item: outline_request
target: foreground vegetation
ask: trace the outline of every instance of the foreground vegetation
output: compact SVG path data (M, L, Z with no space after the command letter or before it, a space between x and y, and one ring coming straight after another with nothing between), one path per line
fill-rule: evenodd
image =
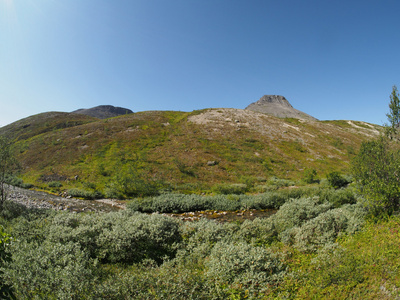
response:
M1 255L7 259L2 261L1 275L3 284L19 298L90 299L94 298L117 299L205 299L248 298L293 297L298 293L305 293L304 288L298 289L308 277L303 276L304 268L315 268L310 259L318 259L323 255L336 255L342 248L336 242L337 238L358 232L363 224L366 211L356 200L351 188L339 190L314 187L298 189L296 195L283 191L266 193L256 197L268 199L274 194L280 194L275 205L280 207L274 216L264 219L247 220L242 223L220 223L203 219L195 222L185 222L159 214L144 214L133 211L134 205L123 212L98 214L76 214L38 210L28 210L13 203L6 202L1 221L3 235ZM170 199L185 202L190 195L169 195ZM224 201L236 201L228 195Z

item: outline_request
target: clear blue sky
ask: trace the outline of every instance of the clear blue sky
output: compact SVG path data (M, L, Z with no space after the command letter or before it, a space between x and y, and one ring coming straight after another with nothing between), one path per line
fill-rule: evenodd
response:
M37 113L48 111L67 111L107 104L129 108L136 112L150 110L178 110L185 111L213 107L244 108L265 94L277 94L285 96L294 107L322 120L337 119L360 120L378 124L385 122L392 85L400 85L400 1L316 0L262 0L15 0L0 0L0 126Z

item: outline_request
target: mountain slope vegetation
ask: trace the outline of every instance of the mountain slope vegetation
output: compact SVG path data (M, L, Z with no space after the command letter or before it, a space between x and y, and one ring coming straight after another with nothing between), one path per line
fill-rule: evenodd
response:
M46 189L51 181L62 181L63 188L71 187L96 189L102 191L120 179L123 174L132 174L148 182L161 182L163 187L178 190L208 190L217 184L228 183L241 183L250 186L260 185L269 178L273 177L296 180L302 177L304 170L313 168L321 178L331 171L348 173L349 162L363 141L373 138L379 134L380 126L357 121L317 121L288 118L284 119L248 110L220 108L200 110L191 112L167 111L152 111L140 112L102 120L83 115L63 113L46 113L30 117L1 128L0 133L14 140L16 155L22 166L21 173L23 178L38 187Z

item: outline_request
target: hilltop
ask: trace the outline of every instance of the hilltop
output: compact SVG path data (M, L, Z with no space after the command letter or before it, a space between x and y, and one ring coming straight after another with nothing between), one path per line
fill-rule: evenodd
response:
M129 114L133 113L133 111L129 109L120 107L115 107L111 105L102 105L87 109L79 109L75 111L71 112L77 114L81 114L101 119L105 119L122 115Z
M250 110L254 111L269 114L281 118L293 118L311 120L317 121L317 119L305 113L294 108L285 97L278 95L265 95L256 102L252 103L246 107L246 110Z
M299 179L306 168L315 168L321 177L334 170L344 173L349 173L349 163L362 142L379 134L380 126L359 121L317 121L312 119L282 118L250 110L219 108L221 109L207 109L190 112L164 111L151 111L126 114L109 119L100 119L76 113L46 113L30 117L0 128L0 134L8 136L15 141L16 154L22 166L21 174L24 180L44 189L51 189L52 181L58 181L62 189L73 187L93 190L104 191L116 184L123 185L124 176L137 176L131 180L145 184L149 182L161 182L170 189L185 191L206 190L220 183L242 183L254 186L260 185L273 176L286 179Z

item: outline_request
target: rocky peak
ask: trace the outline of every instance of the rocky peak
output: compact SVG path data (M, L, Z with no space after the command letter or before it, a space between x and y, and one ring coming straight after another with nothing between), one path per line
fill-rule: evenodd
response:
M313 117L294 108L284 96L278 95L264 95L257 101L249 105L244 109L269 114L281 118L293 118L313 120L318 120Z
M264 95L255 103L261 105L268 103L274 103L279 104L285 106L292 107L292 106L289 102L284 96L278 95Z

